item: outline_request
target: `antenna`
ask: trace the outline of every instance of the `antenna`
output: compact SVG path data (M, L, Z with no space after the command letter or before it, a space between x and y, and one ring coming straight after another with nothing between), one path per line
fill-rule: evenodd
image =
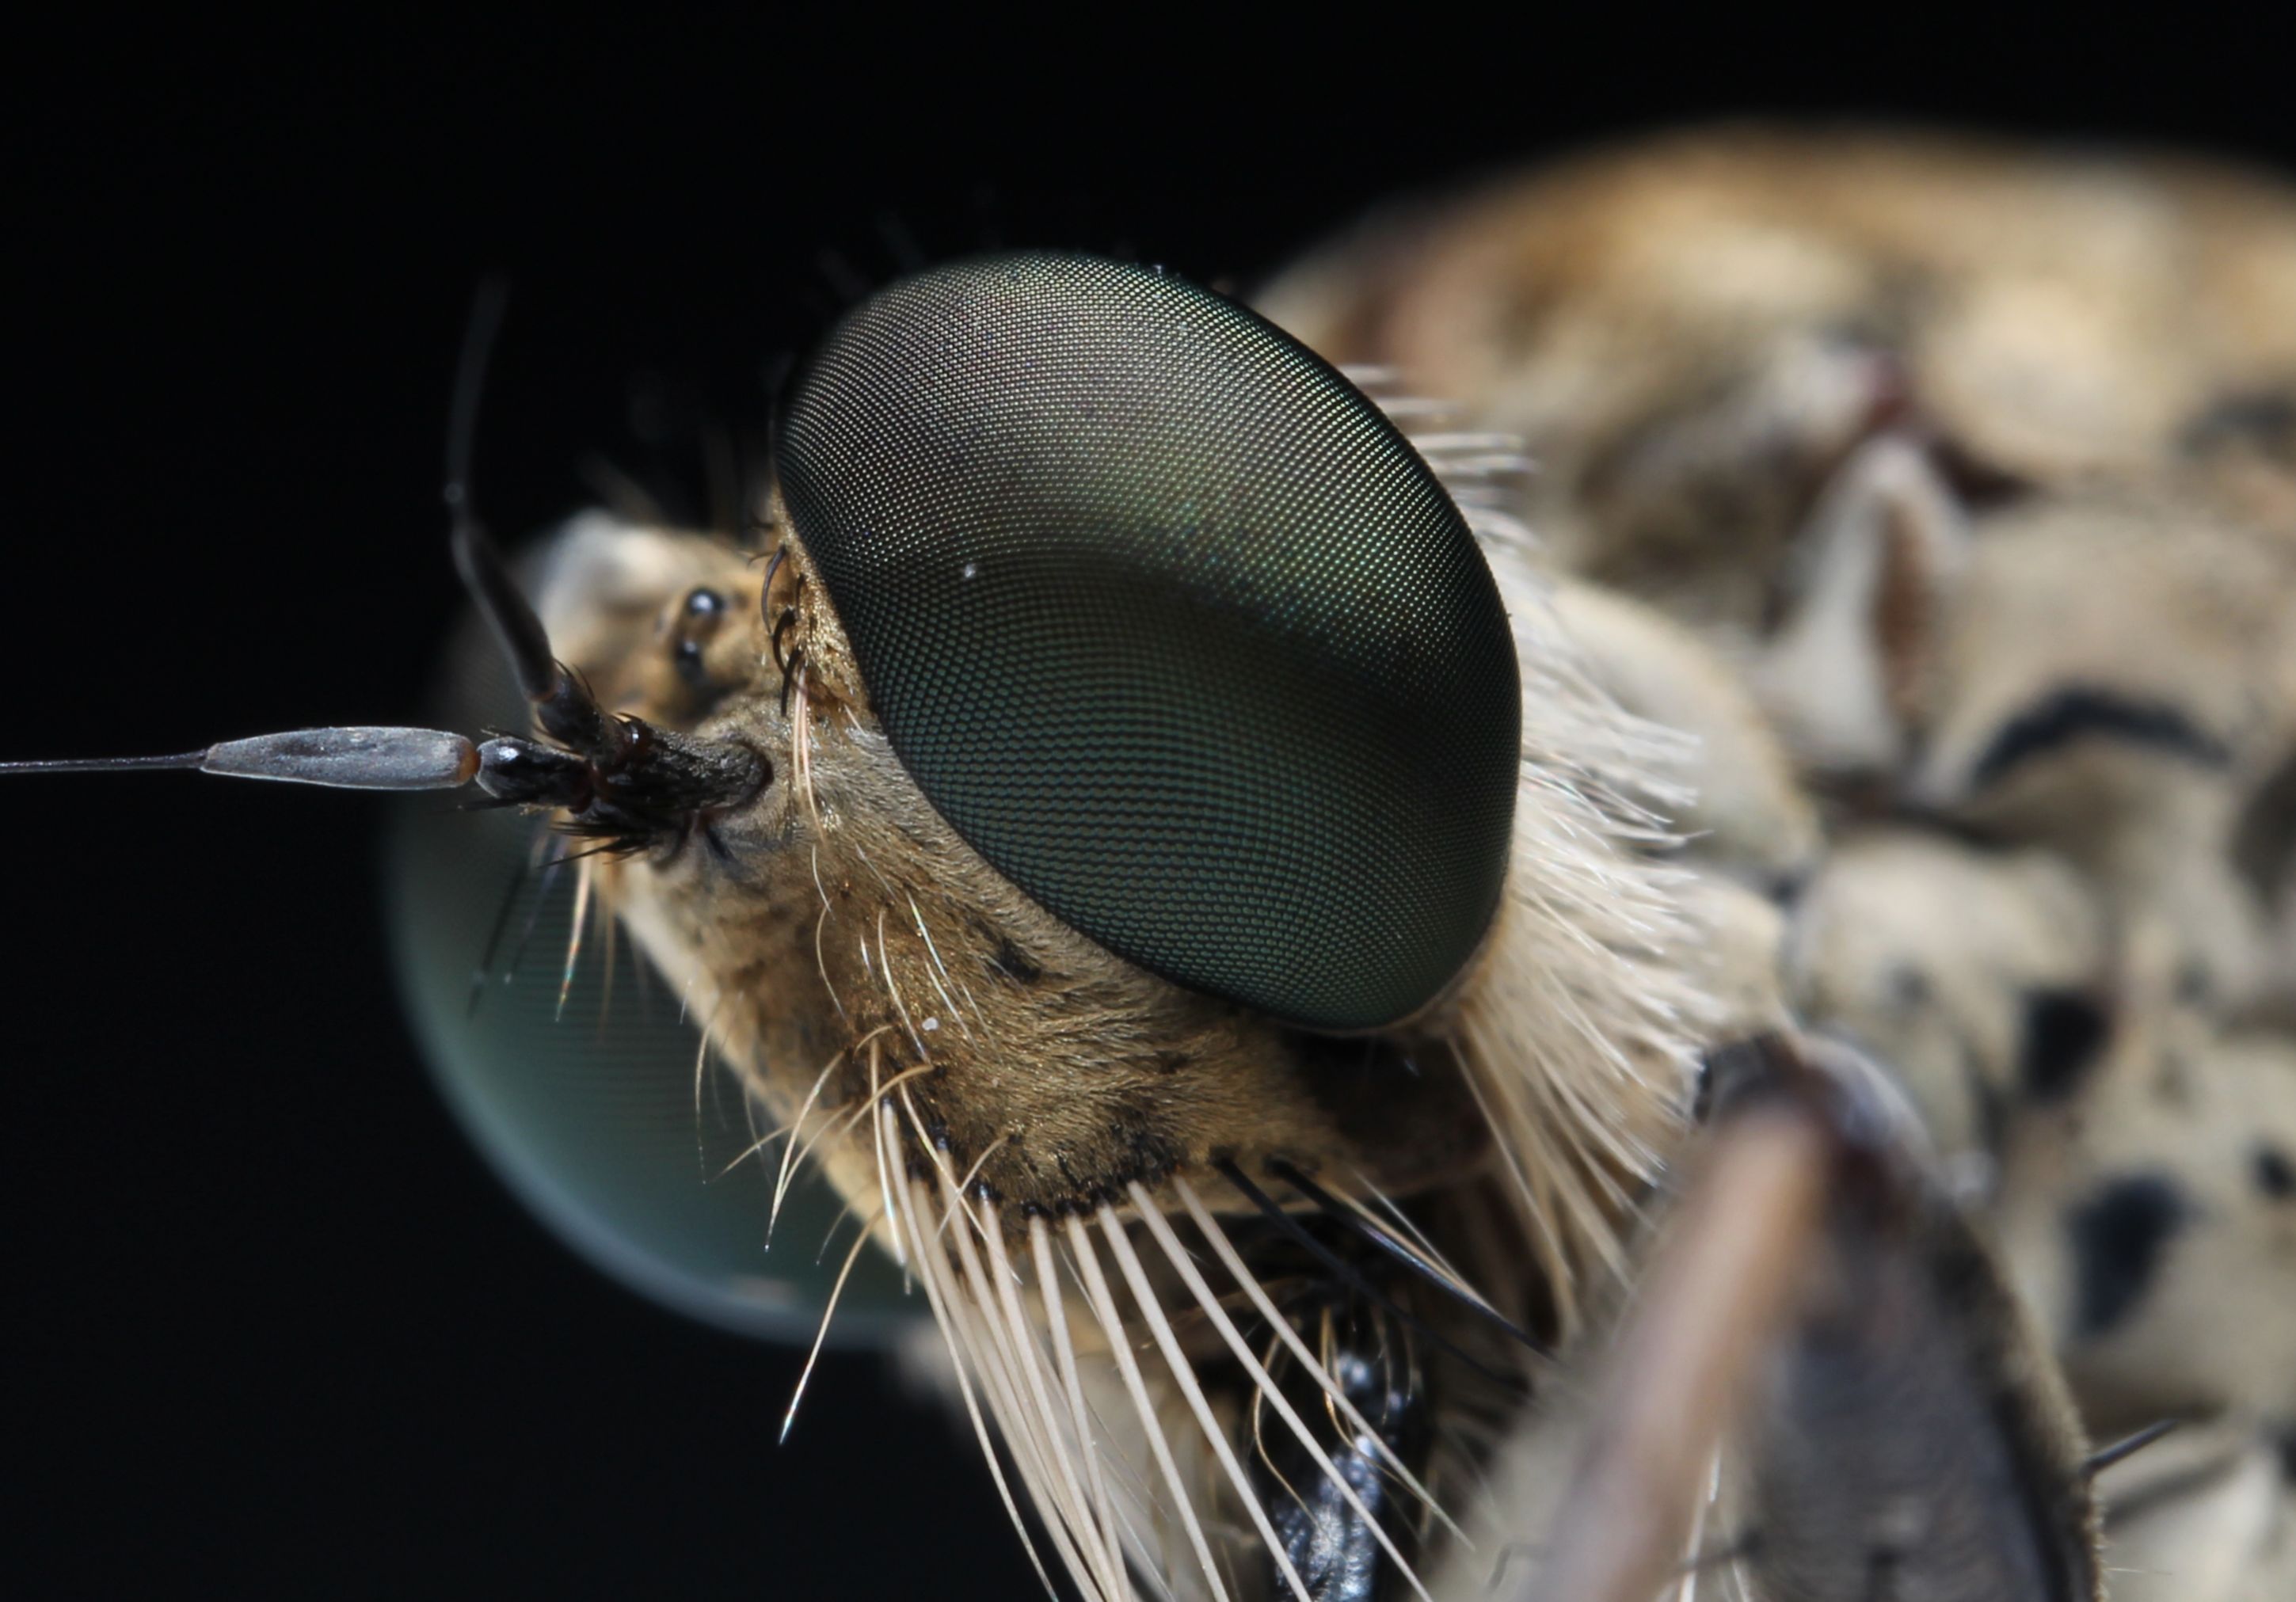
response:
M182 755L0 763L0 773L104 773L140 771L187 771L357 789L413 790L459 788L479 775L481 756L472 742L459 734L423 729L384 726L348 726L291 732L221 742L201 750Z
M543 623L514 583L508 564L472 513L470 478L478 409L487 364L503 318L507 283L497 275L481 282L465 332L451 405L443 497L450 512L453 556L466 588L504 651L549 742L502 734L478 744L460 734L427 729L360 725L303 730L232 740L174 756L0 762L0 774L186 771L347 789L392 790L450 789L475 782L491 804L563 809L587 833L626 843L675 837L709 808L743 802L772 781L772 764L741 742L703 740L606 715L580 678L554 658Z
M476 429L487 368L504 319L507 296L507 280L496 274L483 281L476 292L457 363L450 405L442 498L450 514L450 545L458 574L508 659L521 691L529 699L540 703L553 692L561 671L551 650L545 628L512 579L507 563L476 517L471 483Z
M522 693L535 705L537 723L549 737L582 754L617 760L628 742L619 725L603 713L583 682L554 658L545 628L512 576L509 564L475 515L470 479L475 433L486 370L504 316L507 281L497 274L480 282L458 362L451 405L443 498L451 514L451 550L459 576L508 661Z
M460 734L423 729L356 725L296 731L226 741L180 755L0 763L0 773L111 773L144 771L191 771L344 789L414 790L459 788L478 777L484 764L478 747ZM463 553L466 544L480 542L482 576L507 589L506 570L469 512L469 480L479 398L488 356L503 319L508 284L497 275L481 282L465 332L451 405L445 497L454 519L456 558L474 592L481 587ZM512 589L506 607L496 594L480 593L479 602L499 634L522 619L531 633L525 660L537 654L555 672L539 622Z

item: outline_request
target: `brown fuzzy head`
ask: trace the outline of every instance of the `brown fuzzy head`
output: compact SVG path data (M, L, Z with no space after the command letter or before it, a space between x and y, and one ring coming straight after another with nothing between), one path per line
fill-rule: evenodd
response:
M943 1166L1015 1218L1085 1211L1179 1173L1203 1178L1225 1161L1257 1173L1273 1159L1399 1195L1486 1164L1490 1135L1461 1070L1460 1021L1499 1009L1480 996L1494 983L1525 984L1503 950L1482 952L1470 977L1422 1017L1366 1036L1321 1036L1160 977L1083 936L996 871L928 802L879 724L836 611L802 544L779 525L761 559L703 536L589 522L570 530L554 554L542 606L554 640L611 709L767 751L780 776L750 806L718 816L683 846L603 865L611 901L726 1057L777 1116L848 1131L820 1148L844 1189L875 1188L878 1155L844 1116L890 1089L909 1148L899 1159L928 1173ZM1519 913L1508 911L1492 944L1512 944Z
M609 889L626 921L765 1104L808 1131L849 1197L906 1166L1027 1219L1127 1202L1132 1188L1283 1162L1350 1189L1405 1193L1490 1163L1489 1102L1543 1131L1536 1182L1556 1271L1614 1206L1588 1199L1645 1167L1676 1083L1667 985L1644 982L1666 921L1640 868L1608 855L1614 815L1564 768L1595 709L1538 617L1513 619L1472 533L1407 440L1340 376L1242 309L1133 268L1005 257L904 284L850 318L795 382L778 444L781 483L754 560L701 537L592 524L556 553L543 608L553 640L611 710L768 756L777 781L673 845L613 865ZM1547 1074L1633 1086L1626 1096L1568 1086L1534 1114L1517 1104ZM1612 928L1564 939L1556 895L1586 900ZM1041 356L984 387L966 378L1035 339ZM877 1106L898 1113L892 1148L854 1116ZM927 322L964 350L914 338ZM899 384L872 376L892 350Z
M1128 1542L1092 1478L1098 1453L1161 1482L1156 1515L1201 1538L1199 1507L1247 1522L1301 1595L1275 1483L1324 1471L1319 1416L1364 1407L1398 1472L1433 1394L1519 1403L1531 1345L1572 1323L1589 1268L1625 1269L1620 1232L1672 1132L1686 1084L1685 1037L1705 1023L1646 801L1666 745L1588 683L1517 541L1471 524L1414 445L1347 380L1249 313L1154 274L1066 257L1011 257L925 274L857 309L792 383L753 555L702 536L591 520L551 553L541 606L550 642L606 709L660 745L746 753L770 781L590 864L612 907L771 1123L910 1268L1082 1591L1122 1595L1127 1565L1165 1566ZM1280 1415L1262 1485L1229 1447L1243 1408ZM1226 1483L1167 1438L1174 1402L1192 1411ZM1394 1235L1404 1208L1439 1217L1424 1258ZM1388 1560L1406 1565L1410 1520L1372 1522ZM1412 1376L1392 1407L1354 1386L1367 1373ZM1164 1371L1144 1379L1132 1359L1144 1329L1163 1348ZM1105 1445L1076 1439L1086 1412L1118 1420ZM1244 1300L1204 1281L1214 1260ZM1449 1255L1494 1287L1469 1292Z

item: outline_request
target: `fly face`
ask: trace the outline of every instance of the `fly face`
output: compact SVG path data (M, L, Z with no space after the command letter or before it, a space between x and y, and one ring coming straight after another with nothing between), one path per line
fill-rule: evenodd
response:
M583 519L543 557L537 629L568 670L531 668L545 742L493 742L489 772L595 844L573 870L644 950L780 1140L783 1175L817 1165L871 1233L916 1274L958 1360L955 1383L1046 1522L1053 1554L1086 1595L1125 1595L1135 1568L1220 1594L1235 1567L1294 1594L1326 1571L1394 1586L1472 1453L1439 1455L1428 1410L1518 1407L1526 1324L1563 1326L1672 1127L1690 991L1660 944L1672 917L1600 765L1563 765L1593 744L1626 787L1632 728L1584 684L1527 571L1492 568L1443 485L1383 414L1339 375L1248 313L1163 274L1077 257L1013 255L908 279L850 313L792 381L775 443L776 486L748 553L693 534ZM1493 1301L1465 1288L1447 1254L1492 1267ZM1328 1507L1290 1508L1286 1484L1323 1474Z
M258 737L154 762L29 764L38 769L169 767L359 788L461 789L544 820L541 879L574 888L562 1011L593 905L629 933L701 1033L694 1097L714 1057L769 1128L742 1157L777 1151L774 1209L796 1174L818 1169L861 1224L829 1311L872 1238L907 1269L948 1339L955 1384L1015 1514L1023 1494L1041 1518L1049 1557L1086 1596L1128 1597L1139 1574L1180 1594L1371 1594L1419 1587L1414 1560L1472 1482L1479 1439L1520 1413L1546 1341L1573 1327L1591 1278L1620 1273L1633 1207L1677 1130L1705 1000L1682 959L1691 921L1647 848L1664 835L1642 806L1672 748L1596 690L1555 622L1516 527L1466 515L1411 440L1347 379L1250 312L1163 274L1078 257L1013 254L916 275L855 309L792 381L775 446L775 481L748 552L693 533L580 519L544 554L535 601L470 514L457 468L454 554L529 722L487 737L362 726ZM590 1112L543 1136L550 1084L496 1083L462 1061L455 1094L529 1193L611 1265L660 1244L612 1214L639 1190L553 1194L637 1098L580 1068ZM706 1253L640 1281L668 1301L778 1331L787 1320ZM418 904L456 873L418 849Z
M763 562L697 536L590 524L566 536L542 597L554 637L599 642L568 659L632 715L768 750L791 780L752 805L699 821L692 838L596 864L599 892L777 1121L802 1121L802 1142L842 1124L904 1075L902 1165L948 1164L976 1197L1001 1201L1019 1217L1084 1212L1181 1170L1204 1178L1216 1154L1255 1165L1277 1156L1311 1166L1358 1168L1402 1191L1418 1188L1434 1165L1480 1160L1457 1083L1432 1073L1414 1140L1365 1146L1306 1040L1256 1011L1174 985L1117 958L1015 890L932 808L882 730L816 565L784 522L775 523ZM878 1154L868 1140L828 1138L818 1149L850 1195L875 1191ZM650 576L668 580L618 629L611 610ZM696 657L696 621L710 629L699 674L678 667Z
M1217 410L1233 351L1177 373L1171 348L1138 349L1159 319L1236 317L1219 302L1144 274L1022 258L915 280L849 318L797 385L780 438L781 496L767 520L763 564L673 535L588 531L560 556L543 609L591 682L648 723L766 751L788 781L697 822L693 837L603 868L603 892L780 1118L841 1117L900 1080L902 1166L932 1158L1018 1218L1084 1211L1220 1160L1359 1171L1401 1192L1479 1153L1456 1081L1431 1068L1420 1140L1365 1145L1297 1027L1364 1031L1424 1011L1476 954L1496 912L1514 800L1519 694L1503 616L1467 530L1423 469L1414 481L1406 446L1359 397L1351 402L1371 463L1272 472L1263 441L1232 446L1226 462L1187 458L1237 425ZM1018 319L1001 339L1039 341L1027 274L1098 312L1095 272L1148 302L1096 352L1060 351L1106 394L1157 385L1100 437L1046 385L981 369L990 347L901 364L898 391L859 364L872 339L962 339L969 319ZM1356 530L1360 567L1318 593L1307 560L1332 518ZM865 1140L824 1148L857 1186L879 1157ZM1415 842L1392 822L1435 818L1437 772L1456 804ZM1251 502L1254 481L1281 484L1293 523ZM1340 382L1301 361L1300 376L1350 405ZM1377 607L1388 617L1360 638L1332 639ZM1137 362L1139 377L1092 372L1093 360ZM1071 459L1111 480L1065 482Z

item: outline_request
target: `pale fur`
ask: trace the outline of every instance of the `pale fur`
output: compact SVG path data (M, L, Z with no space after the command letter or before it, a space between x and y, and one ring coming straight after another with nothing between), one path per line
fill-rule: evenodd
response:
M1563 566L1652 596L1698 621L1758 632L1773 584L1816 490L1861 437L1909 410L1967 460L2040 486L2183 476L2212 503L2296 532L2296 463L2244 441L2203 451L2194 443L2223 406L2296 392L2296 190L2229 167L1849 127L1824 131L1725 125L1676 132L1557 163L1382 217L1309 256L1259 294L1268 315L1336 360L1384 364L1409 386L1454 400L1468 425L1516 434L1543 468L1526 505Z
M1767 887L1792 884L1811 870L1823 845L1816 808L1796 780L1792 758L1754 697L1727 658L1653 608L1579 581L1558 581L1550 600L1554 615L1582 654L1587 674L1622 707L1647 723L1685 735L1693 744L1671 763L1685 776L1686 795L1668 806L1670 826L1682 836L1684 854Z

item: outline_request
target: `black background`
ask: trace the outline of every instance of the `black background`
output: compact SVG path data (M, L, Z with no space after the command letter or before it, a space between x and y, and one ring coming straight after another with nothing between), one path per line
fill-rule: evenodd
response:
M1504 25L1414 9L1400 37L1326 20L1250 39L1144 11L1095 6L1050 31L988 20L929 37L887 13L832 38L793 21L580 22L568 16L163 33L81 16L76 47L9 51L7 386L0 756L159 752L310 723L419 721L429 666L456 610L437 496L453 356L476 282L503 268L515 286L478 443L479 494L499 531L531 532L588 500L580 464L601 456L700 511L701 422L755 423L767 372L838 305L838 282L1000 241L1129 251L1240 283L1382 196L1649 125L1736 111L1843 111L2187 143L2287 165L2296 157L2282 38L2197 12L2138 34L2079 19L1836 16L1751 32L1740 12L1693 29L1637 8L1520 10ZM0 781L8 950L0 968L9 1361L0 1445L11 1482L0 1590L27 1594L726 1596L1027 1596L1034 1587L966 1439L865 1358L830 1361L788 1446L771 1443L797 1358L676 1321L597 1278L526 1219L460 1140L399 1021L376 909L378 808L362 798L162 775Z

